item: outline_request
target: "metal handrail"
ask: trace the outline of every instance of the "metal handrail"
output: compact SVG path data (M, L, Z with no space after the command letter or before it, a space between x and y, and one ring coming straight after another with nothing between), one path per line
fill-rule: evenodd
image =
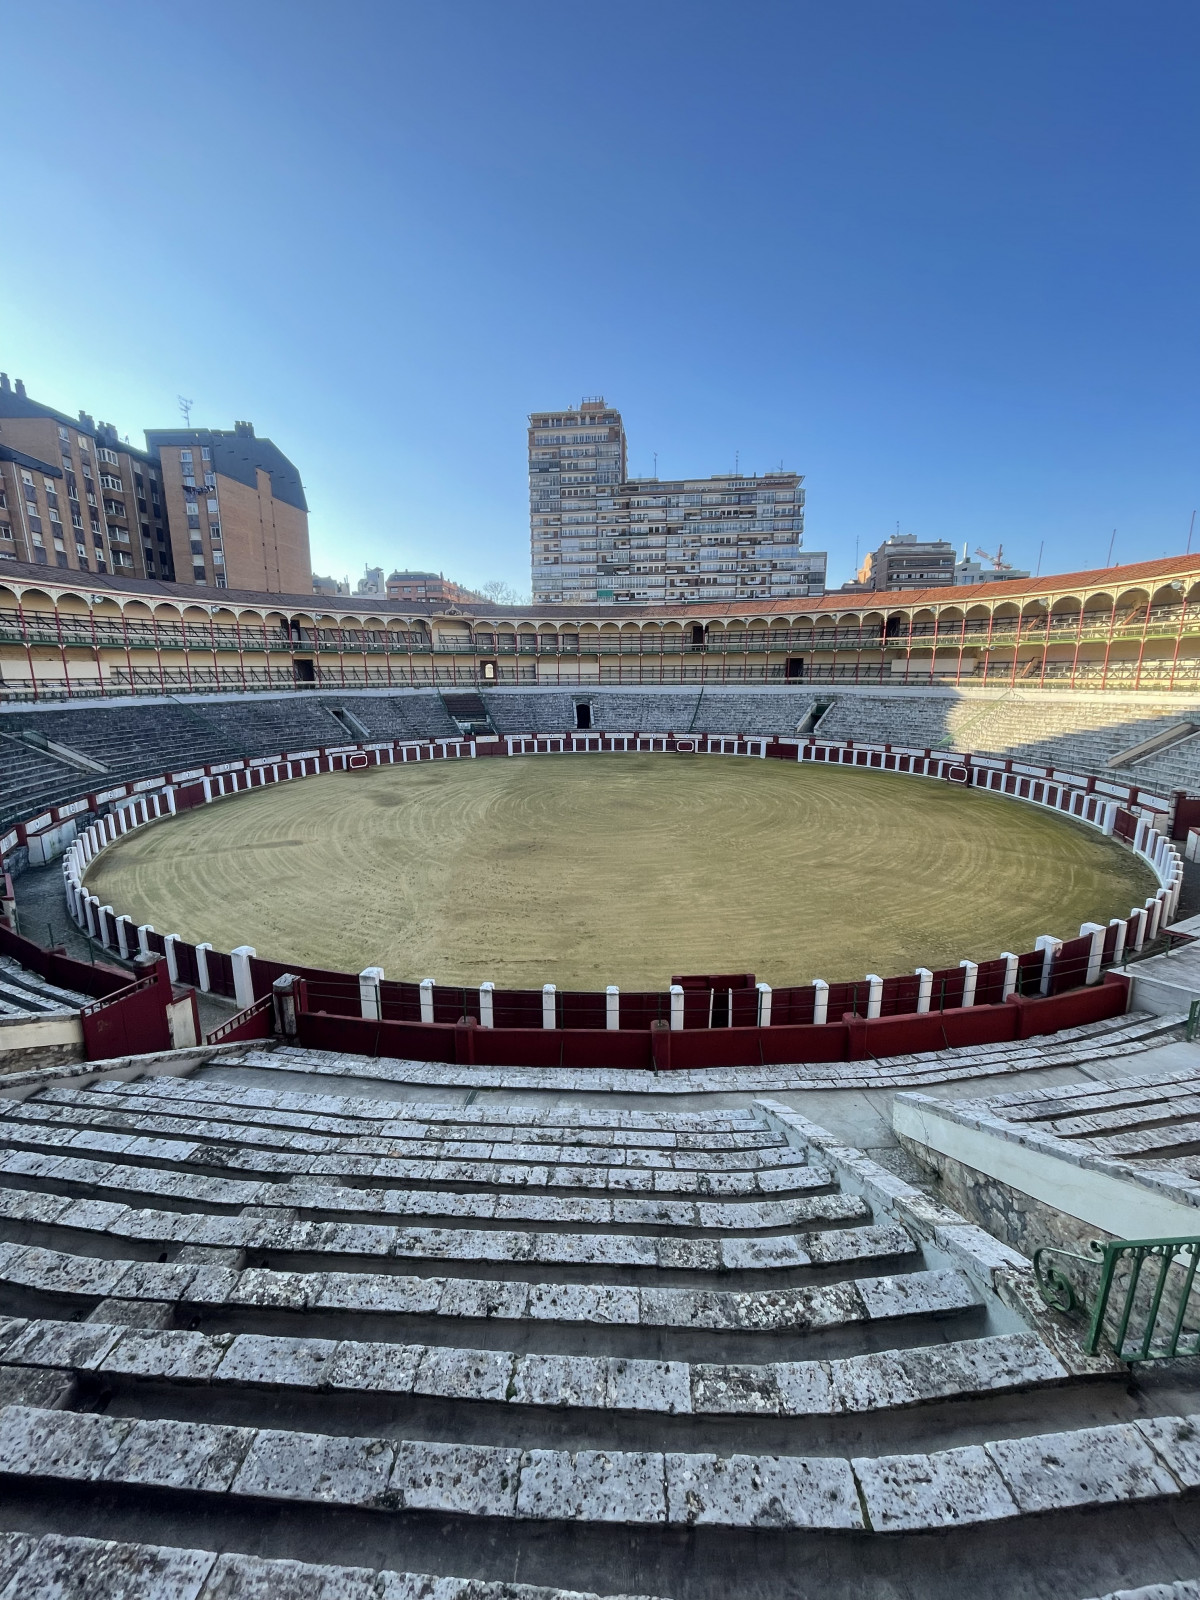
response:
M1188 1312L1200 1259L1200 1236L1156 1239L1089 1241L1090 1257L1056 1246L1042 1246L1034 1252L1032 1262L1038 1290L1045 1302L1063 1313L1084 1312L1090 1317L1085 1347L1089 1354L1096 1354L1103 1340L1117 1358L1128 1363L1200 1355L1200 1317L1193 1316L1189 1325ZM1045 1259L1050 1256L1078 1262L1100 1271L1100 1283L1091 1308L1067 1275ZM1157 1263L1157 1270L1147 1270L1147 1263Z

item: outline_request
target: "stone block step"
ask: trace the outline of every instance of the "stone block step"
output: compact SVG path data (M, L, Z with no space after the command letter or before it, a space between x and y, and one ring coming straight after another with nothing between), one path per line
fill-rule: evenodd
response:
M119 1596L121 1600L601 1600L593 1593L513 1583L316 1564L192 1548L49 1534L0 1533L0 1600L88 1600ZM613 1596L610 1600L647 1600L651 1597Z
M559 1523L746 1528L759 1526L879 1534L939 1530L1071 1510L1175 1498L1200 1486L1200 1417L1160 1417L1076 1431L1008 1438L931 1454L855 1457L536 1449L328 1435L296 1431L46 1410L12 1404L0 1410L0 1472L29 1481L149 1488L195 1497L218 1497L225 1505L262 1501L391 1513L436 1512L455 1517Z
M883 1086L917 1088L938 1083L1080 1064L1138 1053L1182 1035L1185 1017L1135 1014L1108 1023L1061 1031L1047 1039L892 1057L867 1063L801 1064L773 1067L717 1068L656 1073L600 1068L587 1069L461 1066L280 1048L226 1057L265 1072L311 1074L407 1085L499 1090L670 1095L752 1093L835 1088L869 1089Z
M13 1318L0 1321L0 1368L43 1368L97 1376L207 1386L264 1388L289 1394L298 1406L303 1392L349 1391L365 1396L386 1394L532 1407L705 1416L827 1417L899 1409L936 1401L1057 1385L1067 1380L1066 1370L1035 1333L1008 1334L822 1361L778 1361L760 1365L647 1360L241 1334L206 1335L195 1331L137 1329L90 1320L84 1323Z
M382 1275L363 1272L287 1272L209 1264L101 1259L9 1243L0 1245L0 1289L21 1289L83 1301L109 1299L174 1303L187 1311L263 1307L279 1310L365 1313L638 1327L796 1333L880 1319L938 1316L969 1310L981 1304L978 1293L957 1270L921 1271L770 1290L691 1288Z
M647 1234L528 1232L500 1229L394 1227L379 1223L299 1222L259 1217L207 1216L175 1211L143 1209L101 1199L84 1200L0 1188L0 1220L97 1235L97 1239L139 1241L144 1244L220 1246L262 1253L424 1260L616 1267L632 1271L680 1271L713 1274L797 1269L911 1255L917 1248L908 1232L894 1223L752 1239L681 1239Z
M105 1195L170 1199L199 1209L240 1210L246 1206L285 1208L301 1211L368 1214L374 1217L442 1217L465 1221L503 1221L604 1227L656 1227L697 1231L753 1233L827 1223L861 1221L870 1215L866 1203L857 1196L838 1194L806 1195L759 1201L697 1201L662 1198L626 1198L448 1190L355 1188L300 1179L282 1183L255 1183L75 1157L0 1151L0 1175L24 1178L57 1192L83 1189ZM16 1208L11 1215L39 1215L31 1190L9 1190L27 1199L0 1202Z
M555 1165L543 1160L530 1164L507 1161L436 1160L426 1157L408 1159L343 1154L322 1156L279 1150L240 1149L222 1140L183 1140L78 1127L0 1120L0 1161L6 1152L90 1154L177 1168L259 1175L279 1180L307 1175L373 1184L467 1185L483 1187L725 1197L770 1196L828 1187L832 1180L829 1169L807 1163L801 1154L793 1153L794 1164L753 1171L708 1171L584 1165L571 1160ZM5 1164L3 1171L42 1170Z

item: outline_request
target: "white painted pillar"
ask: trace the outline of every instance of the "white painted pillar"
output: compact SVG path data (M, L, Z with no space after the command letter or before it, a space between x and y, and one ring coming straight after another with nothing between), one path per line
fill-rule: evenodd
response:
M179 974L176 946L179 941L179 936L175 934L169 934L164 937L164 955L167 965L170 978L173 983L179 983Z
M204 803L211 803L213 799L212 780L207 774L202 779L202 784L204 796Z
M209 941L195 945L195 950L199 989L203 992L209 992L211 985L206 953L213 948Z
M964 972L964 982L963 997L961 1003L963 1007L972 1007L975 1003L977 981L978 963L968 959L963 959L958 963Z
M1080 928L1080 938L1090 936L1091 942L1085 980L1085 984L1095 984L1100 978L1106 928L1102 925L1086 921Z
M620 1022L619 1014L620 1000L620 991L618 986L610 985L606 987L606 1030L619 1030Z
M122 836L129 831L128 808L124 806L118 806L114 812L117 822L117 827Z
M554 1029L557 1023L556 1012L556 986L552 984L544 984L542 990L542 1025L544 1029Z
M915 974L918 978L918 990L916 1008L918 1014L929 1013L931 1003L933 975L931 969L920 967L915 970Z
M98 938L98 909L99 905L98 898L94 895L90 894L85 897L85 914L88 934L94 939Z
M684 991L681 985L671 984L670 989L670 1027L672 1031L679 1031L683 1029L684 1023Z
M168 812L172 815L176 815L176 791L175 786L171 785L164 790L164 795Z
M432 1023L434 1019L434 997L433 993L435 980L427 978L420 982L420 1017L422 1023Z
M1042 935L1037 938L1034 945L1035 950L1041 951L1043 956L1039 990L1042 995L1048 994L1053 961L1061 947L1061 941L1055 936Z
M760 982L755 985L758 993L758 1026L767 1028L771 1023L772 1001L772 990L770 985L764 982Z
M112 922L115 916L112 905L99 906L100 942L107 948L113 948L115 944L115 937L112 927Z
M117 823L115 814L110 812L108 816L105 820L109 843L114 842L117 836Z
M370 966L360 972L359 979L360 1013L364 1020L382 1020L380 985L384 977L384 969L377 966Z
M1146 902L1148 917L1147 937L1152 941L1158 934L1161 919L1162 903L1161 899L1157 897L1149 897Z
M494 982L486 981L479 985L480 1026L489 1029L494 1028Z
M813 1024L824 1025L828 1018L828 983L824 980L817 978L811 983L814 990L814 1007Z
M139 954L146 959L151 958L152 953L148 943L148 935L154 931L152 924L143 924L138 927L138 938Z
M1007 1000L1016 990L1018 970L1018 956L1011 952L1001 952L1001 958L1007 962L1002 987L1002 1000Z
M128 922L124 916L114 917L114 927L116 935L118 952L123 959L129 959L130 953L127 932Z
M867 1019L878 1018L881 1013L883 978L874 974L866 974L866 981L868 985Z
M250 964L251 958L256 956L255 948L244 944L231 950L231 958L236 1002L240 1011L253 1005L255 999Z
M1129 927L1128 920L1113 918L1108 925L1117 929L1115 938L1112 961L1113 966L1118 966L1122 963Z

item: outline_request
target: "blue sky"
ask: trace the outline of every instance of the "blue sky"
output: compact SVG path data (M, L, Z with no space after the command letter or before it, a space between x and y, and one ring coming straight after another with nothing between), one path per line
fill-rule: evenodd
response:
M894 528L981 546L1042 572L1094 565L1131 561L1182 550L1200 490L1197 460L1198 8L1175 0L1055 0L612 1L601 7L467 0L388 4L216 3L196 8L59 2L6 8L3 149L9 229L0 258L0 366L62 410L85 408L129 434L177 423L179 393L194 399L193 422L222 428L246 417L298 462L310 499L314 568L355 577L366 562L435 567L467 583L499 578L529 590L524 414L601 392L624 412L634 473L691 474L791 466L808 477L807 547L829 549L832 585Z

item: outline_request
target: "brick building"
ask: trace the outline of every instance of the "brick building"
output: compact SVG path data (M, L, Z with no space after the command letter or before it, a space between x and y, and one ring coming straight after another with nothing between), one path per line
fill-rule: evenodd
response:
M250 422L236 422L233 431L198 429L146 430L147 445L160 462L164 494L168 506L176 572L182 581L221 587L253 588L270 592L308 592L312 587L307 505L298 470L269 439L258 439Z
M0 372L0 557L65 569L172 580L175 576L166 506L157 459L120 438L112 424L97 423L82 410L75 419L29 398L20 379L13 384Z

